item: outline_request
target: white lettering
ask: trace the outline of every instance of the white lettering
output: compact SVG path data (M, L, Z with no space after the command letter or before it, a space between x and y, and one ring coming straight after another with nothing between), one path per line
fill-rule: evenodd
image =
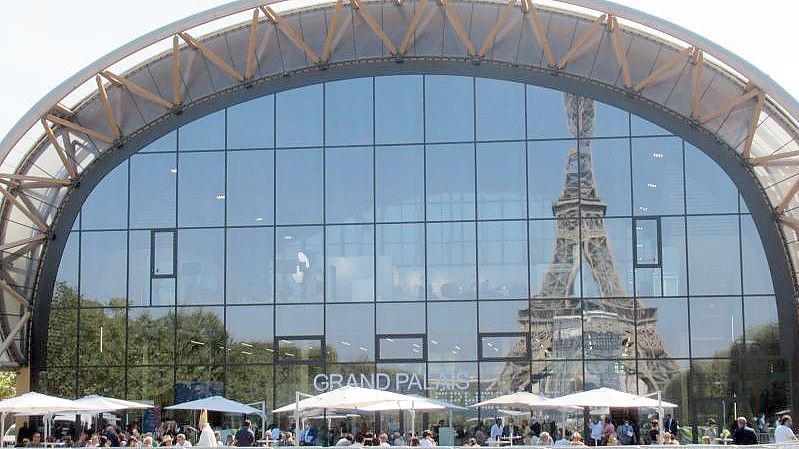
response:
M368 375L362 373L360 376L360 386L363 388L374 388L374 376L370 379Z
M410 376L406 373L397 372L395 378L395 387L398 391L402 389L401 387L406 387L410 379Z
M343 386L343 377L341 374L335 373L334 374L330 374L329 379L330 389L335 389L339 388Z
M326 390L329 386L326 374L319 374L313 377L313 382L314 388L318 391L322 392Z
M382 390L389 390L391 386L391 379L389 375L385 373L376 373L376 379L375 383L377 389Z
M457 373L457 378L458 382L455 385L457 389L463 390L467 390L469 387L469 376L467 373L459 372L461 373Z
M410 377L410 381L408 383L408 388L410 389L415 387L419 389L426 389L426 384L423 388L422 383L416 373L412 373Z

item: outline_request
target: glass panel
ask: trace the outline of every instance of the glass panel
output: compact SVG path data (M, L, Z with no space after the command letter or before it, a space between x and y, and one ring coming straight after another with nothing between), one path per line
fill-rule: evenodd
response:
M509 394L521 391L526 387L530 385L530 362L510 361L508 362L483 362L479 364L480 376L480 400L485 400L505 394ZM484 433L488 430L484 428Z
M376 143L411 143L423 141L423 76L383 76L375 78L375 121Z
M224 229L180 229L178 233L178 304L201 304L222 303L224 296Z
M479 329L481 333L502 332L528 332L529 316L529 304L526 299L525 301L482 301L479 305Z
M60 397L76 397L76 391L77 369L71 369L59 368L40 372L39 377L39 381L44 383L43 388L43 393Z
M734 216L708 216L706 217L689 217L687 222L688 228L688 256L691 294L700 295L741 294L741 284L738 218Z
M476 295L476 254L475 227L473 223L430 223L427 227L428 289L428 299L474 299Z
M79 247L80 233L76 232L72 232L67 236L67 241L63 250L56 279L56 286L62 284L76 291L78 284L79 262ZM55 297L51 303L51 307L58 307ZM76 294L74 299L78 299Z
M536 297L566 297L579 296L581 291L579 267L580 267L580 256L579 247L574 239L579 239L579 228L577 220L537 220L529 222L530 242L530 293ZM556 244L561 246L556 252Z
M322 223L323 214L323 155L322 150L306 150L278 151L276 155L276 203L277 223L284 224Z
M633 114L631 114L631 134L634 136L657 135L665 135L672 134L663 128Z
M747 353L753 356L780 356L782 348L779 322L776 299L772 296L762 297L744 297L744 317Z
M323 128L323 85L319 84L281 92L276 95L276 106L277 112L276 127L277 147L304 146L318 146L322 144Z
M750 215L741 215L741 222L742 267L743 281L743 290L744 294L766 294L773 293L773 286L771 279L770 267L767 259L762 241L754 223Z
M386 303L384 304L377 304L377 332L381 334L401 334L416 333L421 334L425 332L426 324L425 305L420 303Z
M561 196L563 191L566 173L566 164L569 152L575 145L575 141L557 141L555 142L530 142L528 150L529 213L531 218L553 218L557 215L554 207Z
M524 298L528 289L528 280L527 223L522 221L516 222L479 222L478 227L478 249L479 297L484 299L511 298Z
M584 200L590 200L597 199L605 203L604 216L629 216L630 212L632 199L630 181L630 139L600 139L591 141L580 141L582 151L591 151L591 161L583 161L579 163L584 182L588 182L586 178L593 174L593 186L595 190L591 193L581 192ZM584 210L593 211L597 209L595 205L588 201L582 203ZM587 149L585 145L591 145Z
M124 306L126 301L126 285L127 233L123 231L104 231L102 232L83 232L81 238L81 256L80 260L81 272L81 302L84 307L89 306L109 305Z
M424 339L420 337L405 337L394 336L390 337L381 337L379 340L379 358L383 360L423 360L424 354Z
M178 403L201 399L213 396L221 396L224 392L224 368L221 366L179 366L176 370L176 378L174 392L176 402Z
M477 188L478 218L484 219L499 218L526 218L526 182L525 163L526 165L525 143L497 143L495 144L478 144L477 149Z
M139 150L140 153L153 152L175 152L177 148L177 131L173 131L161 137Z
M128 162L124 161L105 176L91 192L81 209L82 217L82 230L101 229L123 229L127 227L128 215Z
M225 385L225 396L230 399L244 403L253 403L264 401L268 410L277 406L272 400L274 396L273 392L274 382L274 369L272 365L247 365L245 366L228 366L226 370ZM254 377L258 379L258 382L253 382Z
M327 362L355 362L362 363L374 361L375 347L375 325L374 306L370 304L358 304L348 305L341 304L326 306L326 328Z
M689 358L688 307L686 298L669 298L667 299L639 299L637 309L637 328L638 354L640 358L652 359L675 358Z
M482 359L507 358L527 359L528 347L527 340L524 335L508 336L501 336L493 335L491 336L481 336L481 355Z
M314 365L291 365L287 366L275 366L275 384L282 387L276 388L274 398L275 404L288 404L296 401L295 396L295 391L311 392L315 391L314 380L317 375L325 373L323 367Z
M541 361L532 363L532 387L531 392L548 397L555 397L573 393L583 391L583 361L578 361L570 360L568 361Z
M318 361L322 359L322 342L321 338L305 339L294 339L280 338L277 343L278 347L277 351L279 360L285 362L292 363L306 361Z
M453 302L451 303L434 303L428 304L428 356L430 361L450 361L477 360L477 342L475 337L477 333L476 304L465 302Z
M274 312L272 306L236 306L226 308L226 323L228 340L227 364L272 363L274 350Z
M321 302L323 298L323 271L324 263L323 228L319 227L276 228L276 270L277 278L276 293L278 302Z
M678 296L687 294L688 290L687 283L688 279L687 272L685 225L685 219L681 217L664 217L661 219L662 259L663 296Z
M729 357L732 346L742 334L742 309L741 298L691 298L690 305L691 351L692 357Z
M275 329L276 335L284 336L311 335L322 335L324 331L323 320L323 307L320 305L276 305L276 327Z
M339 148L326 150L325 157L325 210L327 223L345 223L373 221L374 217L373 204L374 197L373 192L373 151L371 147L363 148Z
M641 218L633 221L634 228L635 248L635 263L636 267L642 267L651 266L655 267L660 266L661 262L660 257L660 228L658 219L647 219Z
M226 211L228 225L261 225L274 223L274 151L239 151L241 152L227 152L227 174Z
M325 107L325 125L324 132L326 145L361 145L373 143L373 79L370 77L345 80L326 83L324 95Z
M475 82L477 139L481 141L490 140L505 140L524 139L525 135L524 123L525 93L523 84L484 78L476 78Z
M660 391L662 395L662 400L681 405L676 409L672 410L677 421L683 423L682 441L686 443L691 439L686 434L691 428L684 423L691 423L691 393L688 387L689 369L689 360L663 360L642 360L638 362L639 387L638 394L643 395ZM661 375L665 369L668 375ZM700 435L703 434L700 427Z
M224 320L224 307L178 307L177 311L176 332L176 360L178 364L192 365L196 364L207 365L219 365L224 363L226 338Z
M594 100L595 116L595 135L602 137L616 137L623 136L625 137L629 135L629 121L630 114L626 111L619 109Z
M152 233L153 245L153 259L154 263L153 276L174 276L175 244L175 231L156 231Z
M193 121L178 129L178 149L182 151L185 150L220 150L225 149L225 110L221 110Z
M423 300L425 296L425 263L424 224L399 224L377 225L376 232L377 258L377 301L412 300Z
M84 366L113 365L124 364L126 325L126 310L122 308L109 308L102 308L80 309L79 314L78 328L80 345L79 358L79 365Z
M429 397L435 400L442 401L462 406L472 405L478 401L478 363L429 363L428 368L428 378ZM439 427L444 427L441 420L447 418L447 413L439 413Z
M475 160L474 149L473 145L428 145L427 150L426 174L427 214L427 220L442 220L475 219L475 179L474 164Z
M725 405L737 402L736 397L742 390L742 377L738 365L733 361L721 359L717 360L692 360L691 365L691 394L695 404L696 423L707 423L711 418L721 425L720 430L724 427L724 423L730 422L731 415L723 416L722 413L725 409Z
M124 397L125 367L80 367L78 375L78 385L77 396L82 397L86 395L93 394L110 397Z
M604 360L611 359L635 358L635 328L634 299L627 299L615 298L611 300L587 299L583 301L583 345L585 358L600 359Z
M348 226L330 226L326 228L326 298L328 302L345 301L370 301L374 299L374 227L370 225L352 225Z
M529 139L561 138L568 137L572 137L568 130L564 102L563 93L555 90L543 88L538 86L526 85L527 99L527 131Z
M176 201L176 179L177 169L176 156L172 154L142 154L132 156L130 160L131 167L130 192L130 226L134 228L175 227Z
M474 139L474 79L470 77L427 75L425 79L425 120L426 132L425 136L427 142L443 142L470 141Z
M173 307L150 307L146 308L130 308L128 314L128 365L162 365L174 363L175 352L175 311Z
M179 226L219 226L224 224L225 204L225 187L224 183L225 155L221 151L211 153L204 153L182 154L179 158L178 189L179 197L178 208Z
M153 231L147 230L145 231L129 231L129 243L128 276L129 306L175 305L175 279L152 279L151 267ZM173 237L173 231L158 233L167 240ZM174 259L170 259L169 263L173 263Z
M273 295L274 228L269 228L232 228L227 230L226 297L227 303L259 303L272 302Z
M582 358L583 352L583 339L582 334L583 330L582 307L580 300L550 300L536 299L530 302L530 323L531 343L533 354L533 359L569 359Z
M375 149L375 195L378 221L410 221L423 220L425 203L424 196L424 148L419 146L379 147Z
M230 107L227 111L227 148L233 149L254 148L271 148L274 144L274 95L268 95Z
M132 400L143 401L151 400L156 407L172 405L174 401L174 369L171 367L159 367L149 366L147 367L129 367L127 371L127 397ZM155 432L157 427L154 423L150 423L145 420L142 427L142 432Z
M742 414L746 416L754 416L758 413L763 414L767 417L772 417L779 411L785 409L785 405L791 403L791 376L792 370L789 362L784 357L758 357L746 356L746 362L740 363L741 370L743 374L747 392L751 392L751 399L742 401Z
M704 152L689 144L685 143L685 164L687 213L692 214L727 213L734 213L738 211L737 190L734 184L724 171L708 156Z
M61 366L78 366L77 356L78 340L77 336L78 312L76 309L51 309L49 315L49 319L47 331L47 364L50 369ZM73 296L72 301L77 301L77 294L64 284L56 287L56 294L62 302L65 296Z
M633 214L638 215L681 214L685 212L684 204L682 140L675 137L666 137L662 138L632 139L633 181L633 191L634 201Z
M625 392L636 394L637 389L638 377L636 374L636 364L634 360L586 360L584 363L584 386L585 390L606 387Z

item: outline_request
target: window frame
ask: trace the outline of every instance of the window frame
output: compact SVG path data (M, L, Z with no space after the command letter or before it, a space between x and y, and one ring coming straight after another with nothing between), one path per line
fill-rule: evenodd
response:
M150 271L151 279L177 279L178 256L177 258L178 235L177 228L156 228L151 230L150 237ZM166 234L171 232L172 236L172 269L171 273L156 273L156 234Z
M632 220L633 260L634 268L662 268L663 263L662 250L662 237L661 216L640 216L638 217L633 217ZM656 230L657 234L656 238L657 254L657 263L640 263L638 257L638 236L637 225L639 221L644 221L655 222Z
M422 333L406 334L385 334L375 333L375 363L425 363L428 359L427 334ZM381 357L381 341L386 339L421 339L421 351L419 357L413 358L385 358Z
M477 356L479 362L488 361L502 362L509 361L527 361L532 359L532 354L530 342L530 332L478 332L477 337ZM524 355L519 357L512 357L508 355L493 357L485 356L483 352L483 339L489 337L511 337L520 338L524 341L526 346Z

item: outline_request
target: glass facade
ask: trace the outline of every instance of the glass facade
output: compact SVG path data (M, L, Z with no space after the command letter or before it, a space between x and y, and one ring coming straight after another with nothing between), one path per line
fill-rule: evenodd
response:
M780 354L776 302L764 250L751 217L728 176L704 152L648 122L605 104L530 85L489 79L438 75L364 77L315 85L270 95L224 109L184 126L139 151L107 175L84 204L62 258L50 312L47 364L40 381L48 392L65 396L99 393L166 405L215 393L246 402L265 401L269 410L293 401L295 390L312 393L349 383L421 394L465 405L522 389L551 396L602 386L643 394L658 390L681 407L675 413L683 423L722 421L723 404L736 404L739 413L771 413L790 406L790 371ZM461 424L477 412L455 413Z

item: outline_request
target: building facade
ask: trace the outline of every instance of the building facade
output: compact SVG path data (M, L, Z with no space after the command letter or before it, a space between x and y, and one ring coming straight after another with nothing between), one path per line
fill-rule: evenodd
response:
M347 384L415 393L464 405L523 389L551 397L602 386L643 394L661 391L681 422L697 424L790 409L796 402L796 306L794 266L794 124L789 103L710 43L688 39L682 30L608 3L570 2L543 7L533 2L420 2L323 3L296 11L241 1L154 33L175 46L119 76L97 65L97 91L70 107L56 101L41 117L47 132L22 157L13 154L22 141L7 140L5 187L4 332L8 363L30 366L33 388L70 398L96 393L165 405L215 394L276 408L293 401L296 391L313 393ZM197 40L190 24L220 16L221 11L252 14L252 18ZM455 422L466 427L476 412L456 413Z

